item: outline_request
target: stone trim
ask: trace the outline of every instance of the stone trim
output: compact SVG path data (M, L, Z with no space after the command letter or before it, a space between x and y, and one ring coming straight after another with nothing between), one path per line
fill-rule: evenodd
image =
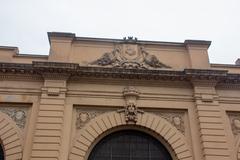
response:
M239 127L240 113L238 112L228 112L228 116L230 121L231 126L233 135L234 135L234 140L236 141L235 145L237 157L237 160L240 160L240 127L239 129L240 125Z
M74 34L76 33L62 32L48 32L48 38L50 42L51 38L71 38L75 41L79 41L96 42L101 42L118 44L119 43L133 43L147 45L153 45L170 46L181 47L185 47L188 45L203 45L209 47L211 43L211 41L201 40L186 40L183 42L171 42L157 41L139 40L137 38L129 36L127 37L123 37L123 39L104 38L100 38L84 37L78 37Z
M184 43L186 45L193 45L200 46L198 45L207 46L207 48L209 48L211 44L211 41L201 40L185 40Z
M238 136L237 142L236 142L234 147L235 147L236 154L237 160L240 160L240 139Z
M18 128L13 120L5 114L1 112L0 113L0 138L3 144L3 148L5 153L5 156L6 160L21 160L22 158L22 154L23 148L22 143L22 139L19 128Z
M7 79L7 75L15 75L20 77L28 75L34 77L40 77L48 75L53 75L54 78L61 77L68 77L68 75L70 79L79 79L83 77L103 78L124 79L130 79L153 80L158 80L181 81L204 80L217 81L215 82L222 84L240 84L240 74L231 74L227 72L229 71L224 70L202 69L185 69L182 71L176 71L169 69L154 70L138 69L111 68L109 67L99 67L79 66L79 64L71 63L49 62L33 62L33 64L28 64L6 63L0 63L0 77L4 78L5 76Z
M92 146L97 139L97 138L111 129L122 126L127 126L124 115L123 113L113 112L109 112L96 117L88 122L80 131L81 134L75 139L71 151L70 149L69 160L86 160ZM132 125L138 127L142 127L152 131L163 138L170 146L175 154L176 158L179 160L194 160L189 146L183 134L176 129L176 128L163 118L160 117L153 114L147 113L143 114L138 114L138 119L136 124Z

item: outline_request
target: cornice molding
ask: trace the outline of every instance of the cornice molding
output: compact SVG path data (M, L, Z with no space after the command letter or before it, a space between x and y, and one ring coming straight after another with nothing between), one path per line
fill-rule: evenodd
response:
M33 81L42 81L43 79L42 75L38 73L33 69L32 64L28 64L10 63L0 63L0 79L16 80Z
M20 77L28 76L33 77L38 77L38 80L42 75L42 77L53 78L71 78L76 79L85 77L86 78L90 77L94 78L98 78L123 79L128 79L151 80L176 81L194 81L215 82L227 85L229 84L234 85L234 84L239 85L240 83L240 74L229 74L227 70L216 70L206 69L208 70L200 69L186 69L182 71L176 71L165 69L158 70L134 69L115 68L103 67L78 66L80 64L72 63L50 62L36 62L36 61L31 64L7 63L0 63L0 77L5 78L11 75L13 76Z
M228 83L218 83L216 87L218 89L225 89L238 90L240 89L240 83L236 84Z

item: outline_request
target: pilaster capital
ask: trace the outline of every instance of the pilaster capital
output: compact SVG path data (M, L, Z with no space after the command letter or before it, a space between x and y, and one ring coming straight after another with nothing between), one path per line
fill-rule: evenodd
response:
M211 104L215 105L217 104L218 96L216 92L215 86L217 85L217 81L215 80L192 80L193 87L194 93L194 97L195 99L197 104L203 104L207 103L209 106L209 103L213 103Z

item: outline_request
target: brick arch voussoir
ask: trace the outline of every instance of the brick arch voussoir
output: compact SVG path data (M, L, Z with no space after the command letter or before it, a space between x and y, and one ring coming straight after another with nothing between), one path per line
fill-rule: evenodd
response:
M108 130L115 127L120 126L126 125L125 118L123 113L113 112L109 112L96 117L88 122L80 131L80 135L76 138L69 155L69 160L85 160L87 155L88 150L97 138ZM177 130L174 126L163 118L150 113L145 113L143 114L139 114L136 126L140 126L151 130L162 137L165 141L169 144L176 155L177 159L182 160L193 160L191 152L187 142L183 134Z
M237 155L237 160L240 160L240 146L238 146Z
M4 113L0 112L0 138L3 147L6 160L21 160L22 158L22 137L20 133L21 132L14 122L9 116Z
M237 160L240 160L240 137L239 138L238 136L236 145L237 155Z

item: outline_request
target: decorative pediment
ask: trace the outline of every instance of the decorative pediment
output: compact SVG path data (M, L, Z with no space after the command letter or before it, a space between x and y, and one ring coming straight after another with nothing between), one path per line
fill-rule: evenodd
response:
M160 62L156 56L150 54L145 50L143 46L140 46L136 43L137 39L130 38L132 39L126 39L124 44L116 45L112 51L104 53L100 58L93 62L89 64L91 65L95 65L99 66L112 67L120 68L133 69L155 69L170 68L170 67Z

